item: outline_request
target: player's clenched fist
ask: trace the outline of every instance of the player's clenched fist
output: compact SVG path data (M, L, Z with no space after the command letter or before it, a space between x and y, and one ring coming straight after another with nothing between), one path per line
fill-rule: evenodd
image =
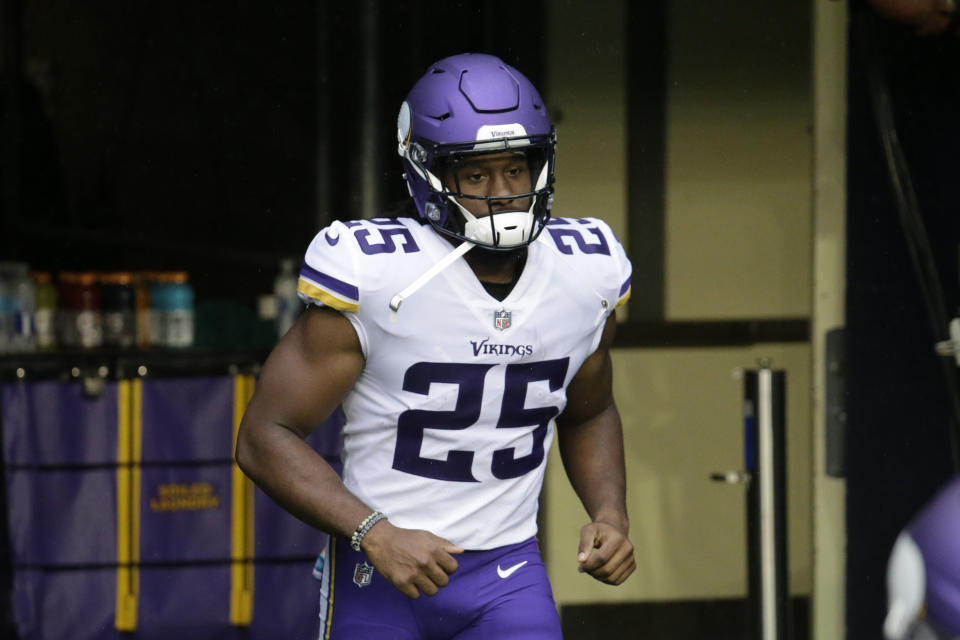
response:
M439 589L449 583L449 577L458 567L458 561L451 555L463 553L464 549L427 531L398 528L383 519L373 527L363 539L362 548L378 572L399 590L412 599L418 598L421 591L428 596L436 595Z
M604 522L592 522L582 527L578 558L578 569L607 584L620 585L636 568L633 545L624 533L619 528Z

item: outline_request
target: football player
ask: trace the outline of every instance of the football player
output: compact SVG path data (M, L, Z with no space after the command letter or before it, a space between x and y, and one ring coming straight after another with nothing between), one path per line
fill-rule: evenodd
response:
M298 517L333 536L314 573L321 579L321 638L561 639L560 621L535 538L538 503L548 452L556 432L564 467L591 520L582 527L579 548L570 552L580 570L609 585L621 584L636 568L627 515L621 422L612 395L611 345L615 328L615 308L629 297L631 264L609 226L597 218L551 219L556 138L541 96L523 74L491 55L463 54L437 61L415 85L399 110L397 137L403 170L418 216L335 222L312 239L300 273L299 294L310 306L270 354L240 428L236 456L241 467L265 492ZM303 439L339 406L345 416L342 479Z
M884 625L884 634L888 640L952 640L960 638L960 475L941 489L934 498L912 521L896 540L889 560L887 577L888 597L888 611Z

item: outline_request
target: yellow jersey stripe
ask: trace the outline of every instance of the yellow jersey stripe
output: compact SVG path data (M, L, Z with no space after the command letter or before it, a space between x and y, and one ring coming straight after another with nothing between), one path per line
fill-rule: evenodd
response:
M300 277L297 288L298 292L310 298L320 301L325 305L338 310L356 313L359 307L357 302L337 297L327 291Z

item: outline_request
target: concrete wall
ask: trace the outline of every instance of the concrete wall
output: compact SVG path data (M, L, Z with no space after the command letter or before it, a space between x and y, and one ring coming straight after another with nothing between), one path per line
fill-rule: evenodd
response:
M665 252L667 320L808 317L811 310L811 170L810 7L802 3L765 3L759 0L724 3L722 13L714 2L671 1L668 11ZM788 372L789 581L793 593L809 594L811 582L811 432L810 349L808 343L744 348L618 350L615 354L617 400L624 420L633 542L637 545L638 572L621 588L606 587L576 572L576 544L585 516L554 453L545 496L545 550L558 604L634 600L670 600L736 596L746 594L744 490L708 481L710 471L742 468L742 385L731 376L736 367L755 367L759 357ZM626 0L550 2L548 105L558 116L559 149L557 216L597 215L606 219L622 239L627 239L626 161Z

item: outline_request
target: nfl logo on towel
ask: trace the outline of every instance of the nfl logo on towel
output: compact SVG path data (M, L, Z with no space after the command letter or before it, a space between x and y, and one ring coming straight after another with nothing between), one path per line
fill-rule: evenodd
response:
M512 312L505 310L494 311L494 324L495 328L501 331L507 329L511 326L511 318Z
M367 586L371 583L374 570L373 566L364 561L364 562L356 564L353 580L356 585L361 588Z

